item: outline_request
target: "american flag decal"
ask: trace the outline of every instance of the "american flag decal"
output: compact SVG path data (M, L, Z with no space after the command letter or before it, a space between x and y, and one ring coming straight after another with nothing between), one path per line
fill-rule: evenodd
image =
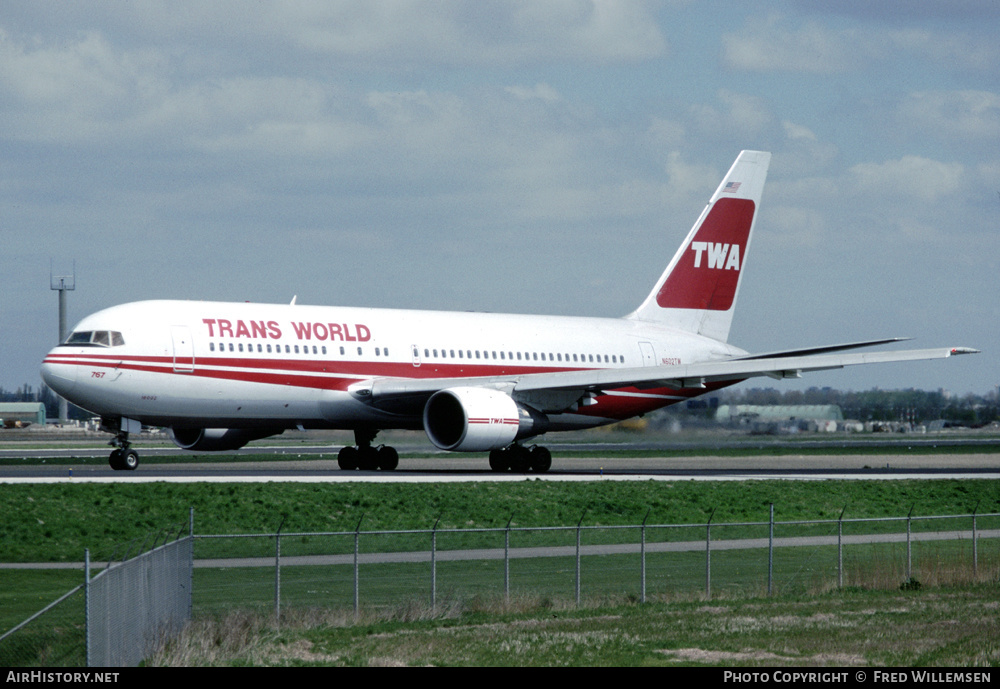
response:
M726 193L736 193L738 190L741 184L740 182L729 182L724 185L723 192Z

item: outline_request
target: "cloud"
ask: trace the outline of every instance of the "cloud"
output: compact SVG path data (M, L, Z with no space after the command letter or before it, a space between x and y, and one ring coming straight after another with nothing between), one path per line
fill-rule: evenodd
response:
M909 94L898 107L898 117L911 127L922 131L933 132L937 135L962 140L980 147L988 143L996 145L1000 139L1000 94L987 91L971 90L956 91L922 91Z
M933 61L936 68L993 72L1000 57L1000 50L992 33L981 35L972 30L950 30L938 24L931 29L915 26L889 28L876 21L865 21L859 17L846 26L832 24L828 21L773 14L764 19L749 19L741 30L722 36L724 63L735 70L762 72L788 72L808 74L835 74L872 68L873 63L887 64L899 60L925 59Z
M504 89L510 94L521 100L526 100L537 99L545 102L552 103L562 100L560 94L548 84L538 83L534 87L530 88L519 86L511 86Z
M848 175L856 191L867 195L903 197L927 203L937 202L943 197L955 194L961 188L965 168L959 163L944 163L913 155L907 155L898 160L891 160L881 163L862 163L849 168Z
M662 55L667 45L653 14L654 5L646 2L606 2L599 0L553 0L543 3L519 0L445 1L430 3L414 0L308 0L292 3L263 2L250 4L233 0L218 0L210 3L178 0L171 2L153 0L141 3L113 4L71 3L55 9L43 2L19 8L13 19L29 33L44 32L71 36L83 26L102 26L123 42L159 45L165 50L192 44L213 44L224 71L241 63L264 64L280 60L291 51L338 59L337 68L399 70L403 64L512 66L562 58L592 62L629 62Z
M723 62L732 68L747 71L780 71L831 74L856 68L879 49L855 29L835 29L811 21L797 28L787 27L788 21L779 15L772 15L764 19L750 19L741 31L723 35Z

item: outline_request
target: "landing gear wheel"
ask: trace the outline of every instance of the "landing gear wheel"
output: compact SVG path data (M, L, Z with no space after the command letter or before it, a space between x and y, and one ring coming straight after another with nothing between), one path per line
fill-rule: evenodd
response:
M506 471L510 469L507 453L505 450L492 450L489 454L489 464L492 471L499 472Z
M358 449L352 446L345 446L338 452L338 464L341 470L354 470L358 468L359 464Z
M529 470L530 464L529 451L521 445L512 445L506 451L509 457L510 471L518 473L525 473Z
M399 461L398 453L394 448L387 446L382 446L377 449L376 459L378 468L384 471L391 471L397 468Z
M120 469L129 470L135 470L139 465L139 457L138 452L132 449L129 449L122 452L121 465Z
M377 451L376 449L369 446L363 446L358 448L358 468L367 471L373 471L378 468Z
M531 469L537 473L545 473L551 468L552 462L551 452L546 448L542 446L533 446L529 451L529 460Z
M124 470L123 451L119 449L115 449L110 453L109 462L110 467L114 470Z

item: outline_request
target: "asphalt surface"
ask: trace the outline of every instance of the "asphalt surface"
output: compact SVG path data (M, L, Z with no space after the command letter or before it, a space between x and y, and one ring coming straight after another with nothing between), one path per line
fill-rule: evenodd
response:
M550 480L625 480L656 479L735 480L773 478L805 479L844 478L888 479L899 478L971 478L1000 479L1000 455L992 438L971 451L965 441L952 453L929 452L930 448L941 448L943 440L862 441L868 449L879 443L877 453L853 454L795 454L732 456L704 456L704 443L691 443L692 456L676 456L683 443L625 443L545 444L553 452L553 468L543 475L490 472L486 455L471 457L443 453L422 457L406 457L406 451L426 452L428 447L396 445L402 455L397 471L341 471L336 462L336 448L329 445L273 445L251 446L238 451L238 461L205 461L208 455L183 452L173 447L138 447L143 458L190 456L182 460L167 463L145 462L135 472L113 471L107 464L108 447L97 444L36 448L0 444L0 457L15 461L0 467L0 482L99 481L227 481L452 481L545 479ZM656 452L670 450L670 456L622 456L629 451ZM844 448L846 440L828 441L828 447ZM744 446L759 449L761 441L750 441Z

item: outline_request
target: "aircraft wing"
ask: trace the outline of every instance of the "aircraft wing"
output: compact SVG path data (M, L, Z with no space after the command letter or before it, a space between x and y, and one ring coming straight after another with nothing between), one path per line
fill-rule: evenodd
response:
M422 379L381 378L356 384L349 389L355 394L369 399L373 405L384 410L402 413L418 411L431 395L441 389L460 387L483 387L504 391L516 400L523 400L546 413L566 411L588 394L629 387L640 389L669 388L678 390L705 387L710 383L725 381L738 381L753 377L767 376L775 379L798 378L804 372L836 369L854 365L939 359L961 354L978 353L975 349L961 347L866 353L797 354L801 351L835 350L873 343L855 343L808 350L794 350L786 355L778 352L760 359L753 356L701 362L684 365L516 374L507 376Z

